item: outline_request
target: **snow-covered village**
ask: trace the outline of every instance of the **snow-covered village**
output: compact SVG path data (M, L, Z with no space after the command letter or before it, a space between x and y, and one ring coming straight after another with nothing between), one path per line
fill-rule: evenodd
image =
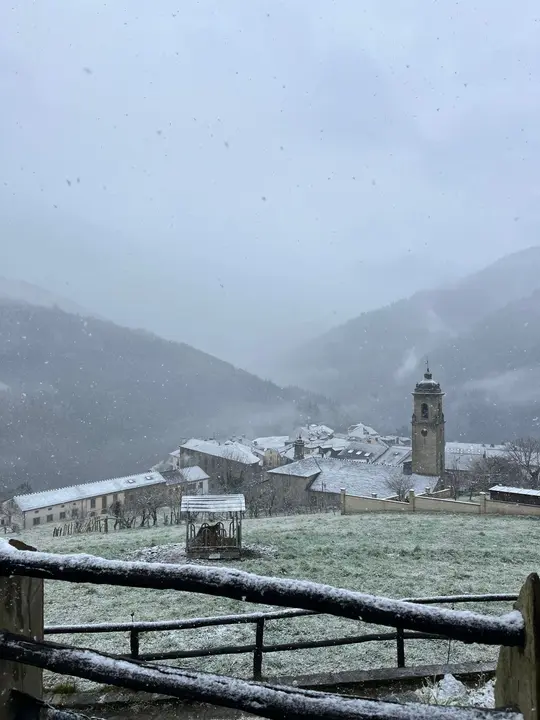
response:
M540 14L533 0L463 2L214 0L104 2L15 0L0 3L0 537L0 720L479 720L540 720L540 216L538 168L540 113Z
M4 594L15 576L26 576L27 593L38 583L40 611L30 608L30 595L22 600L33 625L35 612L41 613L38 634L45 641L69 646L64 663L43 664L42 693L65 708L139 706L152 716L146 701L101 682L91 666L102 657L131 659L149 668L176 667L201 680L218 675L312 690L337 688L344 698L359 696L422 706L495 708L497 697L495 679L500 671L499 645L514 644L525 627L521 613L512 609L536 559L540 492L535 481L540 469L540 443L525 438L499 445L446 441L445 393L428 366L422 378L411 389L411 436L383 435L367 424L355 423L341 433L322 423L297 426L287 435L253 438L188 438L152 466L130 475L17 495L2 502L0 561L4 567ZM243 713L253 709L258 701L247 695L244 703L223 703ZM72 677L68 668L81 662L81 672Z

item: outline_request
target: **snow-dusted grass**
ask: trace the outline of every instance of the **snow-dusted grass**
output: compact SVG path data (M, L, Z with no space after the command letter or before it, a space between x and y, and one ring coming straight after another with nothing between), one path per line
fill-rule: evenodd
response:
M394 598L440 594L517 592L530 572L537 571L540 524L536 519L500 517L369 514L343 517L329 514L245 521L244 542L272 548L271 552L230 565L259 574L307 579ZM46 582L46 625L113 621L146 620L170 619L253 611L265 608L226 599L186 593L53 582ZM84 535L53 539L44 527L24 534L22 539L41 550L65 553L89 553L108 558L129 559L143 548L184 542L184 526L125 531L107 535ZM394 642L269 654L264 656L264 672L269 676L395 665L396 651ZM199 648L250 643L254 637L254 626L232 626L142 634L141 652ZM266 624L265 639L267 643L352 635L370 631L364 624L327 616L319 616L273 621ZM177 662L184 666L242 676L251 675L252 655L233 655ZM117 653L129 651L128 634L57 636L51 640ZM445 662L448 656L448 642L411 641L406 643L406 664ZM452 643L449 659L454 662L469 659L494 659L498 649ZM509 610L508 603L460 607L498 614Z

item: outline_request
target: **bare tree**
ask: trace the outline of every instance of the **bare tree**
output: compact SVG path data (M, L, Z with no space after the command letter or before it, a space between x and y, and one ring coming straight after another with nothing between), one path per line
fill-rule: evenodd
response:
M411 486L411 481L410 477L402 472L401 468L395 468L390 474L385 481L385 487L393 496L397 497L399 501L405 501Z
M150 524L151 520L154 527L158 522L158 513L161 508L167 506L168 502L168 498L163 487L159 486L142 489L137 492L131 503L137 511L137 515L140 519L140 527Z
M521 484L533 489L538 489L540 485L540 440L532 437L526 437L507 443L506 448L507 457L515 466L520 472L516 475L518 479L521 475Z
M496 456L488 456L480 458L473 463L470 474L470 481L471 495L475 492L486 492L494 485L498 484L514 486L519 485L523 478L522 472L515 462L507 456L498 455Z
M180 524L181 520L181 503L184 492L184 486L181 482L167 487L166 492L167 500L166 505L169 511L169 520L170 524Z
M451 468L446 468L444 476L445 484L450 490L450 497L456 501L461 493L469 489L469 484L467 480L467 473L459 469L456 459L454 460Z

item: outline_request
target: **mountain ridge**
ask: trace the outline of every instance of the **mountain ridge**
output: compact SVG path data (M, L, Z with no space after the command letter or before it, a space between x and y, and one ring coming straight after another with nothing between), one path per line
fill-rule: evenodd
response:
M494 418L498 413L490 409L491 395L458 370L446 382L444 369L455 354L469 357L467 367L471 366L473 356L477 365L488 367L490 360L495 363L493 372L514 370L513 364L529 359L517 352L500 367L495 362L504 355L505 337L511 338L523 314L530 318L532 325L536 325L535 304L540 286L540 247L533 247L502 258L483 269L443 288L419 292L410 297L364 314L324 334L284 360L284 371L275 374L280 380L295 383L301 376L304 387L324 394L343 404L347 411L390 433L408 421L410 393L422 371L422 364L428 354L435 373L439 372L451 399L463 387L468 396L474 387L475 414L492 412ZM492 428L483 420L481 434L461 417L447 413L449 428L456 438L491 440L490 433L507 436L526 429L523 422L515 422L509 417L506 429L501 418L494 420ZM498 314L505 319L504 331L496 323ZM526 346L525 337L519 336L512 342ZM530 404L534 414L539 413L536 401ZM488 330L482 334L482 323L487 323ZM483 360L488 348L491 357ZM455 348L465 343L459 354Z

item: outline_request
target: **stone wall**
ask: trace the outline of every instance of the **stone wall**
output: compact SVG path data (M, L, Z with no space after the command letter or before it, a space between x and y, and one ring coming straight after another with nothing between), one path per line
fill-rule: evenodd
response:
M493 514L498 514L520 516L540 516L540 506L515 504L489 500L484 493L480 502L457 501L442 497L437 497L438 493L427 495L423 494L417 495L411 490L407 502L399 502L394 500L355 496L347 495L346 490L342 490L340 500L341 514L353 514L365 512L432 512L463 513L480 515ZM449 492L443 489L442 493Z

